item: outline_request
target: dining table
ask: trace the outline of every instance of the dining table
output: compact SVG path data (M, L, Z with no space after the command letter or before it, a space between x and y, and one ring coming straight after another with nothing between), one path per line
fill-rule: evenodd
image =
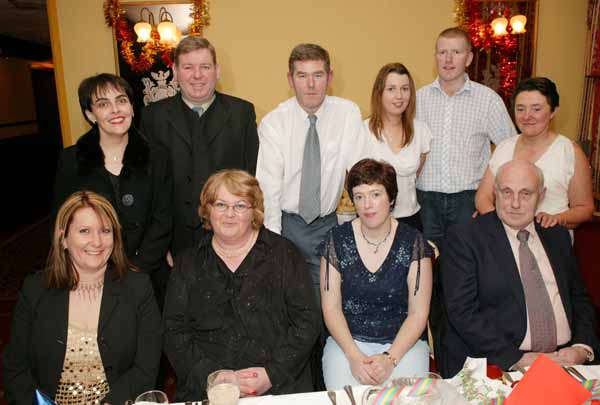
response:
M268 395L256 397L240 398L238 405L333 405L327 391L321 391L319 392L312 392L282 395ZM593 366L582 365L578 366L573 366L587 379L600 379L600 366ZM352 405L346 392L343 389L334 391L337 405ZM363 393L371 386L363 385L358 386L353 386L352 389L357 405L361 405L361 400ZM448 398L442 398L442 405L469 404L464 398L448 400ZM520 380L524 374L519 371L509 373L514 382ZM192 405L201 405L201 402L192 402ZM185 403L179 403L175 405L185 405ZM506 389L510 392L510 387ZM447 382L452 380L443 380ZM471 402L475 404L480 402Z

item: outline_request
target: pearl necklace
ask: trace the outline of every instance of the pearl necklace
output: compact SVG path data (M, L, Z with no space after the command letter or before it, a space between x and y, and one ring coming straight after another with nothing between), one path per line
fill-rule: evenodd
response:
M256 240L258 235L258 231L254 231L252 235L248 239L246 243L242 247L235 249L230 249L226 248L219 243L213 235L212 244L213 248L218 255L222 258L231 259L246 255L250 251Z
M373 242L368 239L367 238L364 233L362 223L362 221L360 225L360 231L363 238L368 244L375 247L373 253L377 255L379 248L382 244L386 242L390 235L391 234L392 226L391 219L389 222L389 227L388 231L386 235L381 241L377 242Z

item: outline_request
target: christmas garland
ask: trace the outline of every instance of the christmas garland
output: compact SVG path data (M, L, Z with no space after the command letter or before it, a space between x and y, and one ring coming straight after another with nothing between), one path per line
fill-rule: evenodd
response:
M518 39L515 35L509 35L495 36L490 23L495 18L509 15L510 11L507 5L506 10L497 11L493 9L489 11L489 16L484 19L481 14L481 3L473 0L455 0L455 20L458 26L462 27L468 31L474 47L489 52L493 51L497 57L499 70L499 87L497 90L502 97L506 99L511 95L516 85L517 77ZM512 28L508 27L509 32Z
M168 45L164 45L160 43L160 34L153 28L151 35L151 40L145 43L139 56L134 51L133 46L136 40L135 34L127 21L125 17L125 11L121 6L119 0L105 0L104 7L105 20L108 26L113 27L119 48L120 55L123 59L130 67L133 72L140 74L150 70L154 64L158 56L167 67L171 67L173 63L172 56L172 47ZM191 14L192 22L189 26L189 35L201 35L203 27L208 25L210 20L208 0L193 0Z

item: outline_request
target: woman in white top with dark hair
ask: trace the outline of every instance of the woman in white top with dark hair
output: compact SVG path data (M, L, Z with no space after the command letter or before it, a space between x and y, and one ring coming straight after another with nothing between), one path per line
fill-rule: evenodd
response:
M533 163L542 170L546 187L545 195L537 209L536 220L544 227L561 225L571 229L590 219L594 209L591 170L588 160L581 148L575 142L551 129L550 124L558 110L559 96L555 84L548 78L539 77L528 79L520 83L514 91L515 119L521 134L505 140L495 150L483 179L476 194L476 205L478 212L482 214L494 210L494 196L493 192L495 173L502 164L513 159L527 160Z
M430 149L431 133L426 124L415 119L416 92L414 82L407 68L402 63L388 63L381 68L374 82L371 97L371 117L365 121L365 126L371 135L367 155L371 158L384 160L391 164L397 172L398 196L392 215L399 220L422 231L422 225L419 216L420 206L417 201L416 190L416 179L424 163L426 156Z

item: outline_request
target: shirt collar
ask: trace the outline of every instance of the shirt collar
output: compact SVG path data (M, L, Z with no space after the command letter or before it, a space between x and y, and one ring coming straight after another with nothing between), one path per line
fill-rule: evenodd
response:
M201 107L205 112L211 106L217 96L214 92L213 95L209 100L204 103L199 104L195 104L188 100L181 93L181 97L184 103L191 109L195 107Z
M326 95L324 100L317 111L313 114L317 117L317 123L321 119L324 114L325 114L327 101L329 96L327 95ZM302 119L308 122L309 113L305 111L299 103L296 97L294 96L295 105L297 109L298 114L302 117Z
M455 95L459 94L463 92L471 92L472 88L472 82L469 77L467 73L464 73L464 77L465 81L462 87L455 93L453 94ZM443 90L440 83L439 76L438 76L434 82L432 84L433 87L438 89L438 90L444 94L446 94Z
M537 238L538 236L535 227L534 223L533 221L528 224L528 225L521 229L524 229L528 231L530 235L529 237L533 239ZM504 223L502 223L507 234L511 238L518 241L517 236L519 230L516 230L510 227Z

